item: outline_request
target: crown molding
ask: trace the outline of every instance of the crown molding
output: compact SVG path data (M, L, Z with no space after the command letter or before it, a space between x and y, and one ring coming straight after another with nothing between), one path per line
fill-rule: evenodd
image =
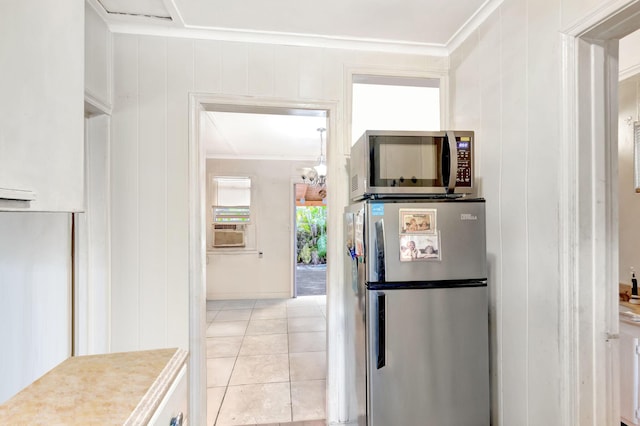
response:
M163 2L165 6L169 12L171 16L173 21L178 25L180 26L184 26L185 24L184 19L179 9L175 3L175 0L163 0Z
M285 33L190 26L179 27L175 25L149 24L142 24L119 22L107 19L108 26L113 33L196 39L284 45L307 47L314 47L366 51L371 51L444 57L448 56L448 51L445 45L400 41L394 41L374 39L338 37L311 34L293 33Z
M109 15L106 11L98 1L99 0L85 0L85 3L91 7L103 20L104 22L108 24L109 22Z
M622 81L629 78L636 76L640 73L640 64L637 64L632 66L625 69L619 71L619 81Z
M446 44L447 54L449 55L463 43L470 35L474 31L478 29L481 24L485 22L488 17L503 3L503 0L486 0L480 7L453 35Z
M588 14L569 25L561 32L573 37L582 37L587 36L591 38L601 38L605 39L620 38L625 28L632 31L637 29L634 18L637 18L638 10L640 7L640 2L636 0L611 0L594 9ZM607 20L617 17L616 22L612 22L604 27L601 24ZM625 11L623 15L619 13Z

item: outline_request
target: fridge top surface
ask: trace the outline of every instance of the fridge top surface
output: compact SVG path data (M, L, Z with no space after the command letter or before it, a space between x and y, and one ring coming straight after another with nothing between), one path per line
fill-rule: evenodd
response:
M486 203L485 198L477 198L455 197L444 196L440 197L436 196L426 196L422 197L418 196L414 197L408 197L404 195L391 198L369 198L361 200L358 202L375 203ZM357 204L357 202L352 204Z

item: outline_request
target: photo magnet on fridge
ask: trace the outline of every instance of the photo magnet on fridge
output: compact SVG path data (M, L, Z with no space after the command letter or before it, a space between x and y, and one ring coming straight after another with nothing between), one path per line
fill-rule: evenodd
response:
M399 219L400 221L399 228L402 234L415 233L435 234L437 229L436 219L437 209L399 209Z
M402 262L421 261L437 261L441 260L441 254L439 240L439 233L431 235L427 234L405 234L400 236L400 259Z

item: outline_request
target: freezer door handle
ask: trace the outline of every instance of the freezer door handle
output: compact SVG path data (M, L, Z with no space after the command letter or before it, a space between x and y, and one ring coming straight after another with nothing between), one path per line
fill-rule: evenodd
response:
M376 326L377 342L376 346L377 356L377 369L380 369L385 366L385 351L386 353L385 340L386 329L385 322L386 316L385 307L386 309L385 295L382 291L377 294L377 311Z
M385 238L384 223L383 219L378 220L380 221L375 222L375 240L374 249L376 254L376 258L374 262L375 270L377 277L377 281L382 282L386 280L386 269L385 246Z

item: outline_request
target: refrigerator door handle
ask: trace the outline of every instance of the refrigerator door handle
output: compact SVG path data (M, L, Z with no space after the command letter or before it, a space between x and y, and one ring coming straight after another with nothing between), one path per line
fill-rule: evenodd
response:
M376 327L376 335L377 341L376 345L377 359L377 369L380 369L385 366L386 341L386 327L385 323L386 317L386 306L385 295L382 291L377 294L377 304Z
M374 264L375 270L377 277L377 281L382 282L386 281L386 269L385 246L385 238L384 223L383 219L378 220L380 221L375 222L375 242L374 249L376 253L376 258Z

